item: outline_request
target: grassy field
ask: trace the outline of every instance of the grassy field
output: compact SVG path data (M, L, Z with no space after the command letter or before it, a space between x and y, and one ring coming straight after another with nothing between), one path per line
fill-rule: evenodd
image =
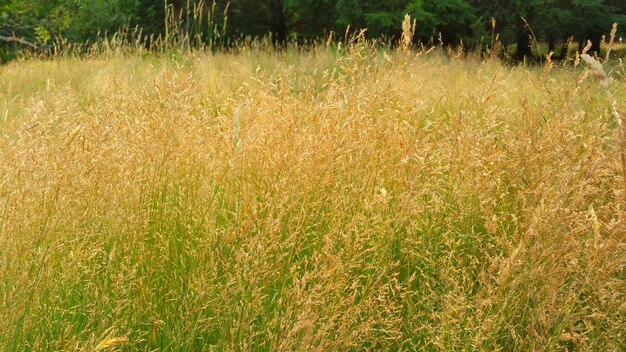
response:
M626 347L626 218L618 128L609 108L613 98L620 113L626 114L626 83L620 67L613 73L612 98L581 67L544 69L505 66L496 60L461 59L435 51L428 53L379 51L357 41L340 53L322 46L301 50L278 51L244 48L235 53L185 55L174 57L124 55L87 59L31 60L0 66L0 351L104 350L258 351L463 350L574 350L623 351Z

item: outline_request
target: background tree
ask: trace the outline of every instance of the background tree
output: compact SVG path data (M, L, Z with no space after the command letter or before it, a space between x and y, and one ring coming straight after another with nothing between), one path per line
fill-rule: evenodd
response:
M442 0L438 1L416 1L422 3L423 8L427 16L415 14L418 22L423 28L428 29L431 25L435 35L441 34L443 44L450 44L454 45L458 44L461 39L467 41L474 36L474 28L478 19L476 15L476 9L468 2L464 0Z
M258 36L263 36L271 32L275 44L284 45L290 34L309 37L322 35L325 29L332 27L333 13L332 1L328 0L239 0L230 2L232 11L230 15L231 33Z
M368 28L367 35L372 38L394 38L400 34L400 24L405 14L410 14L417 24L416 39L428 43L440 36L444 44L457 45L461 40L472 45L479 42L480 37L491 33L491 18L496 20L496 32L505 46L515 46L515 56L519 61L532 56L529 26L538 39L548 44L548 50L555 50L558 41L565 42L572 35L582 49L588 39L593 43L592 51L599 51L602 36L610 31L611 24L616 21L626 27L626 1L622 0L229 0L217 0L214 8L211 0L204 0L204 12L200 15L207 16L209 10L215 23L224 23L223 12L229 3L227 36L265 36L270 32L275 44L284 45L289 38L307 38L326 37L329 31L342 34L348 26L354 30ZM166 4L177 14L182 14L183 30L197 34L201 19L188 15L192 7L196 8L201 0L50 0L0 0L0 35L5 37L14 34L31 42L48 42L60 37L79 42L94 38L97 34L112 33L124 26L141 27L144 34L161 35L165 33ZM207 28L203 22L203 40L211 40L213 28ZM14 45L0 41L0 49Z

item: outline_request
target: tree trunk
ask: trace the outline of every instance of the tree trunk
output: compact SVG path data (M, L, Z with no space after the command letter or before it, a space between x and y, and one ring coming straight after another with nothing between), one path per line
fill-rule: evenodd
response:
M586 45L586 39L585 41L586 35L581 33L579 39L578 52L582 52L582 51Z
M274 42L275 45L280 46L285 46L287 41L287 27L284 21L280 21L275 22L272 27L272 31Z
M286 45L288 30L287 21L284 9L284 0L274 0L269 3L270 23L271 21L270 29L272 33L273 37L274 44L278 46L282 46Z
M515 56L518 61L522 61L526 58L532 58L532 52L530 46L530 40L529 36L524 27L523 27L518 30L517 39L517 43L516 54Z
M554 52L555 50L555 37L553 33L550 33L548 37L548 53L550 52Z
M594 33L590 34L584 33L579 39L579 53L587 46L588 41L592 42L591 43L591 47L587 53L588 54L593 56L595 54L600 55L601 44L602 38L602 33Z
M560 53L559 57L559 61L563 61L566 60L568 53L569 47L569 43L570 39L566 37L565 37L562 44Z
M592 44L589 54L592 55L597 54L599 57L600 55L601 44L602 38L602 34L598 33L598 34L593 33L590 37Z

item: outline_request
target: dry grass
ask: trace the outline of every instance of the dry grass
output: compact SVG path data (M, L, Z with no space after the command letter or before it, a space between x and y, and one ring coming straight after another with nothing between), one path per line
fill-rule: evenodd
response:
M307 52L243 50L236 54L189 55L178 61L136 56L81 60L28 61L0 67L0 300L0 349L5 350L321 350L624 350L626 338L626 245L620 155L608 97L589 79L580 80L579 71L555 68L549 73L504 66L495 61L458 60L437 54L377 52L364 42L356 42L340 55L321 46ZM616 81L611 88L621 111L626 111L624 82Z

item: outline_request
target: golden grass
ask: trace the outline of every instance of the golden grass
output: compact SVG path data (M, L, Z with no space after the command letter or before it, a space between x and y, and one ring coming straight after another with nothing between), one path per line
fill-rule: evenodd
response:
M572 69L533 70L507 67L495 61L460 60L433 53L380 52L360 40L339 54L322 46L306 51L273 51L242 49L236 54L190 54L176 61L154 57L126 56L103 59L61 59L13 63L0 68L0 308L0 349L5 350L296 350L624 350L626 338L626 247L620 154L608 98L596 84ZM626 111L626 86L617 73L611 88L620 111Z

